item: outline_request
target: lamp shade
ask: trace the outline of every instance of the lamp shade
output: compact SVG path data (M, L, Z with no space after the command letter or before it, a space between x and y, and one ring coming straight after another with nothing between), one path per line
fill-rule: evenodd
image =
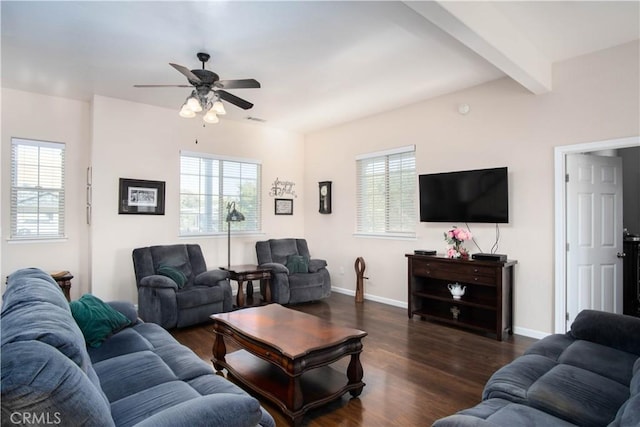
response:
M244 221L245 219L244 215L235 209L235 202L232 202L231 206L228 207L229 212L226 218L227 223L228 222L237 222Z
M185 103L182 107L179 113L180 116L184 118L191 118L195 117L196 113L188 107L186 103Z
M214 124L219 122L219 119L216 114L213 108L212 108L204 115L203 120L207 123Z
M202 111L202 107L200 102L195 94L192 94L187 100L187 106L194 112L200 112Z
M227 113L223 104L220 100L218 100L214 102L212 106L212 110L217 114L219 115L223 115Z

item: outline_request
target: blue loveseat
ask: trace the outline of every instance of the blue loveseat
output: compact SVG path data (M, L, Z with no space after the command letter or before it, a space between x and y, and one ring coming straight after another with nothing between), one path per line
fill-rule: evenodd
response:
M485 386L481 403L472 408L463 410L454 415L436 421L433 427L558 426L584 426L635 427L640 426L640 318L584 309L576 318L567 334L556 334L548 336L531 346L523 355L494 373Z
M1 333L1 391L2 425L121 426L177 427L184 426L251 426L276 427L273 418L262 408L257 400L221 376L215 375L212 368L158 325L138 320L133 305L121 301L108 304L131 320L130 325L108 337L99 347L87 347L82 333L72 316L69 305L60 289L49 275L37 269L23 269L9 276L2 304Z

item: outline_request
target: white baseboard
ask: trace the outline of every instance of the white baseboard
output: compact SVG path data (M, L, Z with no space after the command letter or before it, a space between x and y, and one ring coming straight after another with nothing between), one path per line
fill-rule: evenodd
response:
M364 295L364 299L389 305L406 309L408 308L407 302L400 301L381 297L365 293ZM344 294L352 296L355 296L355 292L354 290L336 287L332 287L332 292Z
M514 329L513 333L515 334L524 336L536 339L541 339L551 334L545 332L519 327L514 327Z

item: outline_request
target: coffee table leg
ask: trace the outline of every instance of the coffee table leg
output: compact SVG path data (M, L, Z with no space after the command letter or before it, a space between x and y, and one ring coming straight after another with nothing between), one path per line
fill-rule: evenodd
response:
M225 362L226 348L225 342L222 334L216 332L215 335L216 335L214 343L212 350L213 355L213 359L212 359L214 367L217 371L221 371L224 367L217 362Z
M355 353L351 355L350 362L347 370L348 384L356 384L360 383L362 385L357 388L350 391L350 393L354 398L360 395L363 389L364 385L362 382L363 374L363 369L359 357L361 353Z

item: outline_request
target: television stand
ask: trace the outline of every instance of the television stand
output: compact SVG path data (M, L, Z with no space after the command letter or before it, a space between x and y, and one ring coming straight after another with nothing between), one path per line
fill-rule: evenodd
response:
M437 256L424 256L412 254L406 254L408 261L408 318L418 315L422 318L481 332L495 334L497 340L502 340L505 333L512 334L512 296L514 267L517 261L509 260L503 262L472 260L453 259ZM454 299L446 285L456 283L466 287L466 293L459 299Z

